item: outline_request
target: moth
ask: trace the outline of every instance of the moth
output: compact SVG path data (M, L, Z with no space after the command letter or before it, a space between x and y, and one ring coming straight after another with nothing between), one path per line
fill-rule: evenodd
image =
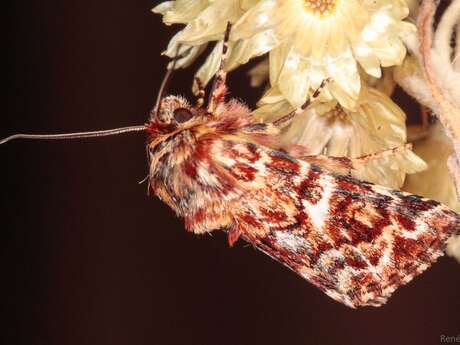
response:
M0 143L19 138L40 139L67 139L145 131L149 135L146 147L149 164L148 189L173 209L178 216L184 219L186 230L198 234L204 234L219 230L226 231L230 245L241 239L288 267L337 301L351 307L382 305L398 287L407 283L426 269L442 255L448 238L460 234L460 216L441 203L355 179L346 173L359 161L372 160L386 154L393 154L396 149L357 159L318 156L310 157L303 155L301 146L281 147L278 139L279 127L308 106L309 100L300 108L271 123L260 123L255 120L246 106L234 99L226 101L226 74L224 67L231 24L225 34L220 67L212 86L207 105L204 106L204 90L194 106L180 96L162 96L174 67L169 68L161 87L157 101L148 121L145 125L103 131L50 135L17 134L5 139ZM311 99L318 95L318 89Z

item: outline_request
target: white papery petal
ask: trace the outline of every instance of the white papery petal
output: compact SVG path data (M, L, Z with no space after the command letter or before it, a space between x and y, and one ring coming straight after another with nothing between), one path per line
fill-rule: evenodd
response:
M414 143L414 151L428 163L428 169L419 173L409 176L404 186L403 190L438 201L450 207L455 211L460 213L460 203L457 198L455 187L447 167L447 159L453 152L453 148L451 142L446 136L440 124L436 124L431 128L429 137Z
M161 3L152 9L153 13L158 13L163 15L163 21L168 25L176 23L186 23L192 20L197 16L209 5L209 0L177 0L175 1L168 1Z
M299 106L314 92L323 79L330 78L334 80L321 94L320 99L326 101L335 98L344 107L350 110L355 109L361 86L358 62L365 72L376 78L381 77L381 66L399 65L407 52L400 38L414 31L414 25L402 21L408 14L407 3L403 0L342 0L334 2L322 2L321 12L311 3L303 0L178 0L174 2L166 2L156 7L155 11L163 14L166 21L182 21L188 24L177 39L181 43L191 46L202 45L210 41L221 40L227 23L232 22L233 26L230 38L233 54L229 55L228 69L233 69L255 57L269 52L270 65L269 72L271 87L277 87L293 106ZM209 73L215 70L215 59L218 55L214 55L198 73L209 81Z
M272 28L276 23L273 22L274 17L274 13L277 9L278 4L277 0L267 0L258 2L255 6L251 8L244 14L239 19L235 24L232 31L232 39L235 40L251 38L254 35L262 31Z
M152 12L159 14L164 15L169 11L171 11L174 7L174 5L175 1L165 1L156 6L152 9Z
M207 47L207 43L202 45L195 46L191 46L183 44L179 44L178 39L180 36L181 32L178 32L170 41L168 45L167 49L163 54L171 58L178 56L183 56L175 62L175 69L181 68L185 68L192 64L196 59ZM173 64L172 60L168 65L168 68L171 68Z
M353 99L357 99L358 98L361 86L359 75L356 62L352 55L351 50L346 50L342 55L337 58L332 58L326 59L327 77L331 77L334 83L340 85L341 89L349 96Z
M247 63L252 57L260 56L266 53L278 45L279 43L276 37L272 31L266 31L255 35L251 38L246 40L242 40L235 42L232 46L227 63L227 69L231 70L239 66L239 65Z
M328 16L321 18L305 9L306 3L300 0L262 0L246 12L235 25L232 35L233 39L248 39L255 34L269 30L273 31L278 37L280 44L270 51L270 80L272 87L277 86L293 106L297 106L313 92L320 76L324 79L332 77L335 83L329 90L333 97L337 98L342 106L353 110L360 91L360 78L356 62L360 63L365 72L377 78L381 76L381 66L390 66L400 64L406 52L400 38L403 33L414 29L414 25L400 21L408 14L407 4L401 0L389 0L367 1L350 0L337 2L336 9ZM306 76L306 71L315 77ZM305 87L310 88L305 92Z
M360 43L353 47L353 53L357 60L363 68L366 73L376 78L381 78L381 73L380 62L375 53L373 49L364 43Z
M221 42L217 43L205 62L200 68L195 75L195 77L200 79L201 82L205 85L210 81L217 71L220 65L220 62L223 43ZM198 90L196 85L194 85L193 91L195 94Z
M456 236L449 239L446 250L447 254L453 257L460 263L460 236Z
M226 27L228 22L234 22L241 16L242 11L237 0L215 0L192 21L190 22L182 32L180 39L180 42L191 45L202 44L209 41L222 39Z
M300 55L291 50L284 62L283 67L280 73L277 84L279 89L285 98L295 107L300 107L307 99L311 82L309 76L309 69L308 62L302 59Z

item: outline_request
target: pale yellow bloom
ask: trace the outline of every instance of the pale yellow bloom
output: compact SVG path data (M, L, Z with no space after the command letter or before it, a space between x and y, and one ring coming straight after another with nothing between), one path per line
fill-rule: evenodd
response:
M325 94L330 99L335 98L346 108L353 109L360 92L361 83L358 70L358 63L368 75L381 77L381 66L390 66L400 64L407 52L400 37L414 30L414 25L402 21L408 14L407 4L401 0L380 0L374 1L356 0L261 0L247 11L235 24L232 36L232 40L245 40L263 33L278 40L276 47L267 46L265 49L270 52L270 81L272 86L276 86L288 101L294 106L300 106L305 100L307 94L317 88L322 80L330 77L335 81L329 85Z
M178 53L186 55L176 63L176 67L186 67L196 59L204 50L210 41L218 41L214 48L196 75L204 84L208 83L219 67L222 49L222 38L228 22L236 23L246 10L253 6L259 0L220 0L208 1L178 0L164 2L154 8L153 12L162 14L164 22L168 25L179 23L187 24L185 28L177 33L171 40L165 53L168 57L173 57ZM230 41L229 53L226 69L230 70L249 61L252 57L264 54L278 43L274 36L261 33L244 40ZM180 43L180 51L177 50Z
M377 78L365 73L360 73L363 83L368 86L375 88L383 93L388 96L391 97L396 87L396 83L394 79L393 73L394 67L389 67L387 68L382 68L382 76L379 78Z
M415 142L414 145L414 152L422 158L427 164L428 168L424 171L408 176L405 184L403 190L438 201L448 206L455 211L460 213L460 202L458 201L453 181L447 169L447 159L453 152L452 144L446 136L441 126L438 124L431 128L429 137Z
M453 210L460 213L460 203L458 199L452 179L447 168L447 159L453 152L452 144L446 136L441 126L438 124L431 128L429 137L416 142L414 146L414 150L420 157L424 159L428 166L427 170L408 176L404 185L403 190L416 194L438 201L448 206ZM447 253L456 258L460 263L460 236L452 238L449 242L447 249Z
M418 10L419 4L420 6L420 1L418 0L405 0L407 4L410 11L410 16L415 18Z
M396 86L396 82L394 79L393 73L394 67L389 67L387 68L382 68L382 76L378 78L365 73L361 68L360 70L361 82L376 89L384 93L390 98L394 91ZM250 87L258 87L267 82L269 78L269 62L267 57L261 61L248 71L248 75L250 76Z
M345 156L354 158L388 149L403 146L406 142L406 134L405 115L402 111L391 99L381 92L372 88L362 88L356 109L352 111L344 108L336 101L321 103L317 102L311 105L304 113L297 115L289 126L283 130L283 139L286 144L298 143L306 146L309 155L316 155L321 154L339 157ZM427 165L411 151L404 151L403 153L370 162L354 173L355 177L395 189L399 189L403 184L406 173L412 173L423 170ZM260 106L253 114L264 121L272 121L282 114L286 114L293 109L277 88L271 88L260 102Z
M358 63L367 74L379 78L381 74L381 66L390 66L400 64L405 56L406 50L399 37L415 29L413 25L402 20L409 14L405 0L213 0L178 0L164 2L154 8L154 12L162 14L165 24L182 23L187 26L173 37L166 52L169 57L176 55L178 42L182 44L181 51L189 53L179 62L178 67L185 67L201 53L209 42L221 40L227 23L232 21L233 25L230 46L230 55L226 68L229 70L247 62L254 57L269 53L269 74L271 85L276 86L288 101L295 106L300 106L312 91L318 87L321 81L329 77L333 78L334 82L329 84L322 96L329 100L335 98L346 108L353 109L360 92L361 82L358 69ZM197 77L207 84L218 68L221 51L221 41L215 46L204 64L197 73Z
M447 250L447 254L457 259L457 260L460 264L460 236L455 236L457 237L453 237L448 241Z

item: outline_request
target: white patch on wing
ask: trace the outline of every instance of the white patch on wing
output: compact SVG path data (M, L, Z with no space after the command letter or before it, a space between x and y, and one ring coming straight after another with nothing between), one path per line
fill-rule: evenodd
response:
M330 199L332 195L334 185L329 176L323 175L319 180L319 184L323 187L323 191L320 200L315 204L310 203L306 200L302 200L302 203L306 212L309 216L315 228L319 231L323 229L326 221L329 217Z
M276 240L278 245L290 251L295 252L299 250L309 250L310 246L308 242L302 237L291 233L287 231L275 231Z
M211 150L211 154L214 159L221 163L224 167L229 168L230 168L235 164L235 160L234 158L227 155L222 141L218 141L212 145Z
M259 177L260 176L267 176L267 169L266 164L272 161L271 160L271 159L265 150L262 150L259 146L258 151L259 155L260 153L260 158L255 162L253 163L253 167L257 169Z
M327 251L320 254L320 257L315 266L320 267L322 267L326 269L330 268L335 262L337 260L344 261L345 259L343 255L343 253L336 249L331 249Z
M292 182L297 185L299 185L305 178L308 174L311 168L310 164L306 162L299 159L298 161L300 168L299 174L293 176Z
M197 171L198 179L199 179L205 184L212 186L220 186L220 184L217 178L217 176L209 172L209 168L205 167L201 164L197 166Z

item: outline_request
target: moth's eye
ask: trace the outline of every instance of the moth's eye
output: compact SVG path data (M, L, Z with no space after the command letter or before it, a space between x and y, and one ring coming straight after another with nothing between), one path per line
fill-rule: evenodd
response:
M188 121L189 120L193 117L193 113L188 109L184 108L178 108L174 110L174 116L175 120L179 123L183 123Z

